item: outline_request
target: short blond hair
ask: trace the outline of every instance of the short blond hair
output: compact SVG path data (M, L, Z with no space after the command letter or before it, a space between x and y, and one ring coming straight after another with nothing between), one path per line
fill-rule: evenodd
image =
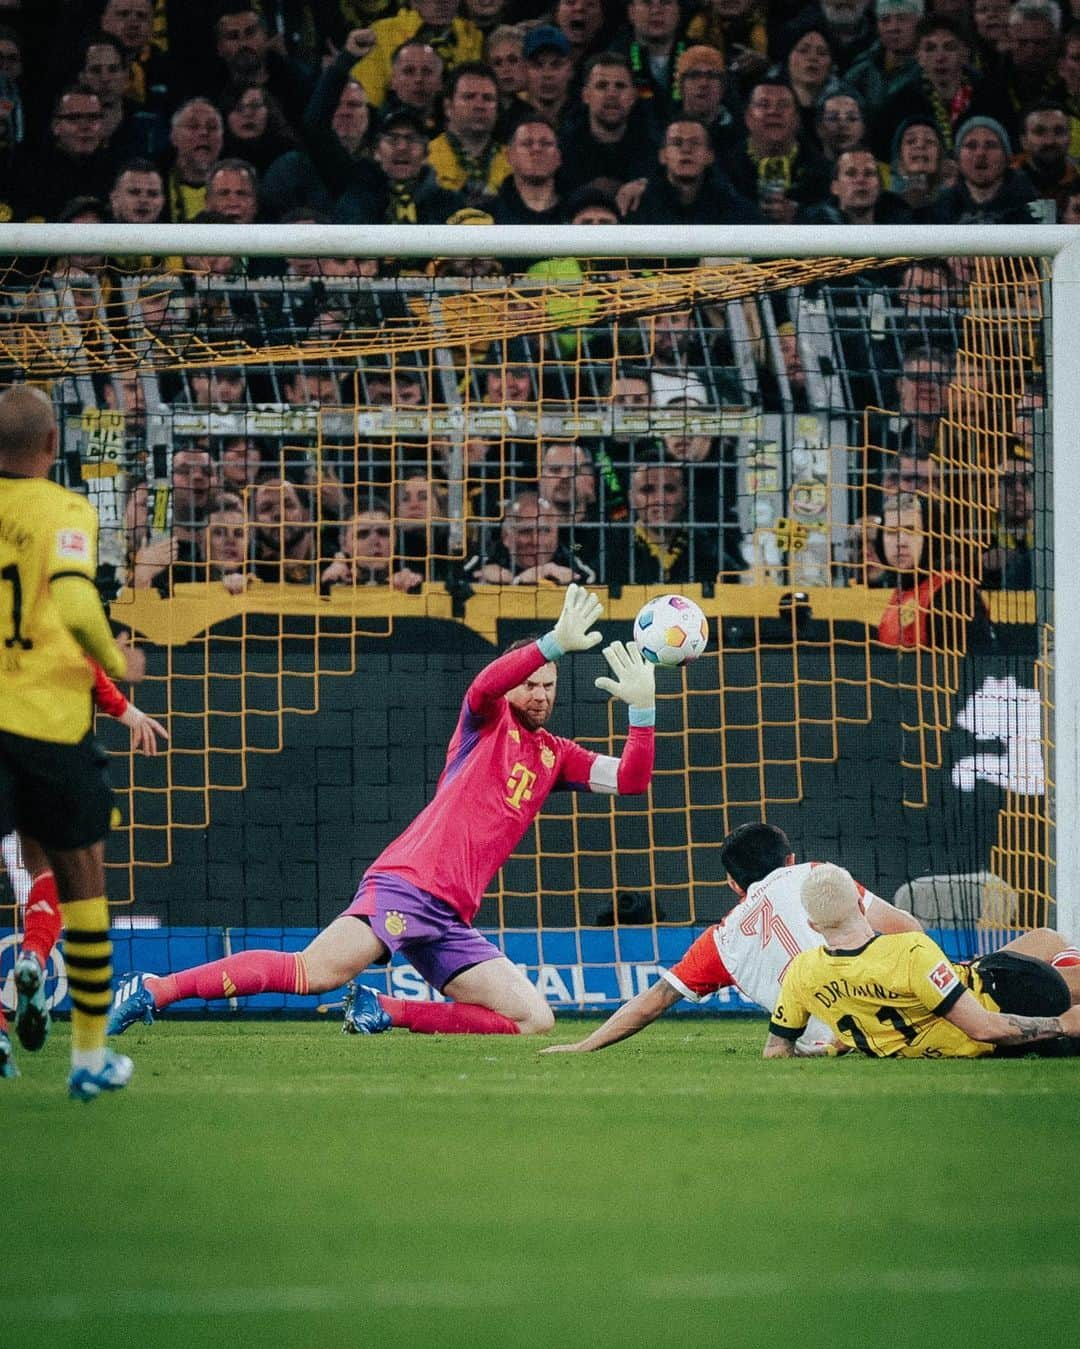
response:
M831 864L822 864L814 867L803 881L800 898L808 919L818 927L828 929L841 927L859 912L859 889L851 875L844 868Z

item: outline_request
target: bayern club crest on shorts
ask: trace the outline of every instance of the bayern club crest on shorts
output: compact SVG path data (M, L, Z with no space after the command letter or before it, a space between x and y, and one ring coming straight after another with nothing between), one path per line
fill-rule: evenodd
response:
M406 932L407 926L407 921L404 915L398 911L389 911L385 918L385 927L388 934L394 937L400 937Z

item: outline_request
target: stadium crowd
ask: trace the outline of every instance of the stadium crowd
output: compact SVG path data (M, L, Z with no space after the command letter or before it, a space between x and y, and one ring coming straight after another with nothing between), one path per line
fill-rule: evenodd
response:
M401 7L393 0L4 0L0 5L0 210L7 219L64 219L95 209L118 221L190 221L206 210L233 222L296 220L298 211L352 223L443 223L469 209L500 223L566 223L585 211L637 223L848 222L1017 222L1080 219L1076 156L1080 146L1080 31L1075 0L702 0L556 0L423 0Z
M556 0L306 0L0 0L0 217L9 220L249 223L909 223L1080 222L1080 0L702 0ZM176 582L216 577L235 590L256 581L335 585L647 583L761 576L750 535L803 504L811 521L829 476L812 463L770 519L745 517L746 445L693 425L696 414L725 405L849 417L854 437L863 407L874 406L847 519L856 541L842 568L829 558L823 577L905 590L921 563L895 546L900 535L925 536L938 509L941 424L978 399L979 374L956 356L968 277L963 259L939 259L876 275L872 288L886 297L890 355L870 349L882 325L831 323L826 354L787 295L741 308L702 305L639 322L635 336L555 334L548 345L520 338L477 353L455 353L458 401L526 412L553 400L614 410L610 435L469 436L463 448L437 436L358 442L354 435L266 439L245 432L177 439L170 461L172 530L163 535L149 484L135 478L121 513L130 548L114 579L168 593ZM260 269L233 258L68 259L56 265L100 281L150 270L219 280L218 291L164 286L161 322L272 341L283 333L328 335L397 317L409 302L377 285L407 267L386 259L284 259L282 290L270 299L243 293ZM96 383L96 406L124 411L130 438L154 407L404 409L449 402L432 369L402 363L210 371L167 377L131 371ZM1033 441L1042 413L1042 355L1034 349L999 452L1000 511L979 578L986 588L1031 588L1034 547ZM425 265L433 277L496 276L502 265L483 257ZM618 413L668 412L665 431L619 432Z

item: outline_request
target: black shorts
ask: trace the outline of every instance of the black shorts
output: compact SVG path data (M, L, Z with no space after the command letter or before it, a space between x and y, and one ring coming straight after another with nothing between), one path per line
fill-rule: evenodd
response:
M1071 1006L1071 994L1067 984L1060 972L1041 959L1005 950L991 953L972 961L972 968L978 974L983 988L998 1005L1002 1012L1031 1016L1059 1016Z
M15 828L37 840L47 849L70 850L86 847L108 837L114 797L108 779L108 757L90 732L79 742L72 745L36 740L0 730L0 836Z

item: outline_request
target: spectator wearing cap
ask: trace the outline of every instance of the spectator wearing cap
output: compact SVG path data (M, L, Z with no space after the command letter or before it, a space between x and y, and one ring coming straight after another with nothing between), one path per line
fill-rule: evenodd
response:
M690 43L682 36L683 14L678 0L629 0L627 8L627 22L611 43L611 49L625 55L629 61L640 98L647 100L654 120L658 126L663 126L678 106L676 66L679 55Z
M507 138L520 122L539 116L557 130L571 102L570 89L574 71L571 47L566 35L557 27L545 24L530 30L525 37L523 47L525 82L523 91L512 100L503 117Z
M511 136L506 149L512 175L504 181L494 201L492 213L497 224L552 224L561 222L561 192L556 180L562 161L555 131L545 119L535 115L532 119L519 122ZM508 261L507 270L514 270Z
M230 88L261 88L270 93L280 106L289 124L295 126L300 124L314 84L313 72L294 58L282 55L272 47L266 20L251 0L224 0L214 26L215 49L219 65L211 92L219 104Z
M737 192L730 180L715 167L715 155L707 129L699 122L680 115L669 123L658 156L660 170L648 179L639 203L628 219L633 224L726 224L761 223L761 217L756 207Z
M901 121L894 134L891 154L889 183L890 189L904 200L915 213L917 221L924 219L925 211L945 188L953 185L957 177L955 161L947 156L936 119L926 114L919 114Z
M432 169L426 162L429 142L424 125L413 112L399 111L383 119L376 136L373 160L358 162L353 182L338 200L335 216L340 223L401 223L442 224L465 204L461 194L441 188Z
M748 200L757 202L762 215L771 223L792 223L799 207L824 200L828 195L832 172L827 161L803 141L800 135L800 119L794 93L782 80L766 79L753 86L744 116L747 137L728 159L728 171L737 191Z
M461 0L415 0L411 6L402 8L395 15L372 23L370 32L374 39L373 47L353 66L351 74L364 86L372 107L382 108L390 87L393 54L407 41L417 37L435 49L447 70L468 62L480 61L483 57L484 34L471 21L460 16Z
M1022 115L1020 142L1022 153L1012 159L1012 167L1021 171L1029 178L1043 200L1053 202L1056 220L1061 220L1068 195L1080 188L1080 173L1068 153L1071 130L1069 116L1062 104L1045 101L1028 108Z
M1006 126L1014 113L1004 93L981 79L969 64L969 49L964 29L951 18L935 15L921 19L917 27L916 64L910 75L898 84L884 105L875 130L875 150L880 155L887 154L897 125L906 118L915 115L929 116L934 120L946 152L952 153L958 128L971 116L989 116Z
M381 108L382 117L400 110L413 112L420 117L430 136L440 129L440 104L443 85L444 65L443 59L431 44L420 36L406 41L392 55L389 87Z
M739 137L738 125L725 100L727 92L727 76L724 57L714 48L698 44L689 47L680 53L676 63L676 75L680 92L682 113L701 122L708 131L714 152L722 157L734 146Z
M914 214L902 198L883 190L878 165L872 152L864 147L844 150L836 159L829 201L802 209L797 218L798 223L862 225L912 223Z
M845 72L844 81L858 93L871 123L875 123L881 112L898 85L911 76L915 69L916 28L925 11L925 0L876 0L877 39Z
M505 148L494 136L499 113L498 89L493 70L482 63L468 63L453 70L448 79L444 104L445 130L429 144L428 160L441 187L463 194L471 205L481 204L494 195L511 171Z
M581 114L567 122L560 135L563 169L562 182L569 191L589 184L599 184L611 190L637 176L643 159L656 150L658 142L651 124L640 104L629 63L618 53L601 53L586 62L581 97Z
M54 219L61 206L73 197L91 195L103 200L107 198L115 173L113 157L106 145L100 101L96 94L74 87L63 91L54 104L48 145L34 157L32 181L26 185L27 204L32 213L48 220Z
M959 182L942 192L927 214L930 223L1030 224L1039 217L1032 207L1039 194L1028 178L1021 171L1010 167L1011 147L1008 135L1003 126L993 118L974 115L963 124L956 135L956 156L959 172Z

